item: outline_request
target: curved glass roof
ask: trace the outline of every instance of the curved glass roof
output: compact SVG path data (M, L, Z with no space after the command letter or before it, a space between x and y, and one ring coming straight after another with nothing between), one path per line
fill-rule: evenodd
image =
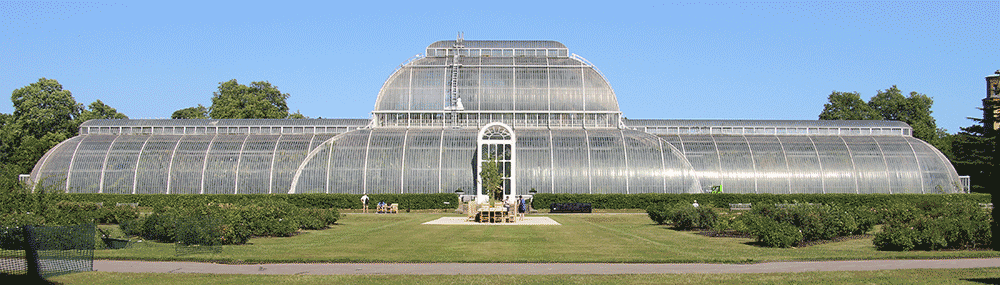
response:
M565 54L565 46L555 41L463 41L463 48L454 48L455 41L441 41L428 46L428 55L404 64L391 75L380 90L373 113L446 113L520 112L537 113L568 112L619 112L618 102L614 92L603 76L591 65L581 58ZM456 109L455 98L461 98L462 108ZM477 48L498 47L497 54L488 49L478 50ZM439 47L445 52L440 54L431 50ZM550 54L547 48L563 49ZM509 54L502 48L512 48Z
M56 187L72 193L163 194L238 194L287 193L294 173L311 149L334 136L333 134L250 134L144 135L124 134L119 135L91 134L77 136L63 142L52 149L39 161L31 175L43 185Z
M679 149L695 169L703 187L722 185L724 193L856 193L860 194L879 193L950 193L961 192L958 175L947 158L931 145L918 139L906 136L760 135L678 135L658 135Z
M195 135L103 134L80 135L57 145L36 166L31 177L45 179L43 183L78 193L288 193L296 180L295 192L348 193L449 193L457 189L474 189L472 171L476 129L420 128L379 128L355 130L335 136L331 134L199 134ZM909 136L759 135L654 135L626 129L534 129L517 130L517 183L524 189L534 188L543 193L693 193L721 185L725 193L960 193L957 174L948 160L929 144Z
M381 128L355 131L329 139L325 148L314 149L298 174L292 189L293 193L451 193L460 188L467 191L474 188L474 171L477 129L457 129ZM614 129L590 130L534 130L517 131L517 186L525 190L533 188L542 193L699 193L701 189L691 167L676 149L657 137L642 132Z
M513 127L516 135L516 186L545 193L697 193L720 185L725 193L943 193L964 192L952 164L934 147L911 136L912 130L906 123L891 121L744 120L622 120L614 91L597 69L585 60L569 53L563 44L550 41L439 41L427 47L427 56L410 61L395 71L380 90L371 119L93 120L81 124L80 134L50 149L31 172L31 181L80 193L452 193L455 189L475 190L474 161L478 128L500 121Z

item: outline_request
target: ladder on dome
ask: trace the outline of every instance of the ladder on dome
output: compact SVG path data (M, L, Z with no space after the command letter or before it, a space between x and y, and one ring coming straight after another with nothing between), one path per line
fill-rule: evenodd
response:
M445 110L450 110L451 112L447 119L448 124L453 127L457 127L457 112L464 109L462 105L458 90L458 82L459 70L462 64L459 62L460 54L460 50L464 48L463 40L463 35L460 31L457 38L456 43L452 46L453 56L452 64L450 66L452 71L451 74L451 78L449 94L450 96L449 105L445 106Z

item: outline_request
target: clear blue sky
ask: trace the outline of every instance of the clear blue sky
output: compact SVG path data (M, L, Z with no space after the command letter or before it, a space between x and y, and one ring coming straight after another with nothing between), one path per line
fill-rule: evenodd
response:
M1000 68L1000 4L993 2L657 2L604 1L597 3L562 4L555 1L407 1L361 1L357 4L333 4L325 2L255 2L169 1L165 3L125 2L4 2L0 2L0 91L6 94L44 77L58 80L81 103L88 104L98 99L133 118L168 118L173 111L201 104L208 106L219 82L235 79L244 84L266 80L290 95L288 107L314 118L368 118L382 83L400 63L421 52L433 41L453 39L459 30L470 40L513 39L557 40L598 66L617 93L621 110L629 118L695 119L816 119L831 91L858 91L866 101L879 90L896 85L906 93L916 91L934 97L933 114L939 126L954 132L973 123L965 117L980 117L986 76ZM12 113L11 101L2 99L0 112Z

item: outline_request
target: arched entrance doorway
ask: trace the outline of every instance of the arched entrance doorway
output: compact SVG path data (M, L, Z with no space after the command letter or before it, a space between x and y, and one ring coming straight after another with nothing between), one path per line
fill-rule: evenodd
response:
M499 175L499 187L502 187L503 195L503 199L508 199L512 196L517 195L516 188L516 137L511 127L503 123L496 122L485 125L479 132L477 138L477 183L476 200L480 203L484 203L488 202L490 197L495 189L484 189L483 173L485 168L486 170L495 169ZM495 166L491 168L491 163Z

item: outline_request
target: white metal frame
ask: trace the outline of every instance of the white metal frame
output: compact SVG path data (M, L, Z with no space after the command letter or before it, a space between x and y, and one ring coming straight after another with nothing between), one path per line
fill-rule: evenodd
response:
M476 184L476 201L479 203L485 203L489 201L489 196L482 193L482 167L484 160L482 149L483 144L491 144L510 145L510 170L510 176L505 178L510 179L510 194L505 196L505 200L517 196L517 189L516 184L517 178L516 172L517 168L516 166L517 160L516 156L517 152L516 147L516 136L514 130L508 125L501 122L494 122L487 125L480 129L477 135L477 142L476 159L477 163ZM509 138L505 139L483 139L487 131L497 127L502 128L505 132L509 134Z

